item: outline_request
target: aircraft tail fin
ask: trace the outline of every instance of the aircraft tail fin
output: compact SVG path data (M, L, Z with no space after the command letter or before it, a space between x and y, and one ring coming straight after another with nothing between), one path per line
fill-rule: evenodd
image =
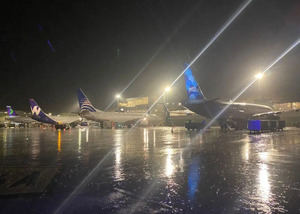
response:
M92 105L88 98L81 89L78 89L77 92L78 100L80 109L80 113L81 112L85 110L91 112L96 112L96 108Z
M9 117L13 117L17 116L15 112L12 108L11 106L6 106L8 115Z
M198 84L193 75L192 72L191 68L189 67L185 72L184 74L185 82L186 89L189 101L202 101L206 99Z
M57 122L52 119L45 113L44 113L35 100L31 98L30 100L29 98L29 102L32 114L32 118L40 122L53 124L57 124Z

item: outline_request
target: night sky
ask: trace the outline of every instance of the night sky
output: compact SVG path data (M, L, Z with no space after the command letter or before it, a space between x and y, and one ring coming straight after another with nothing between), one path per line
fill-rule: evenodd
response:
M0 101L2 110L8 104L20 110L29 110L28 99L33 98L48 112L57 112L76 111L78 107L76 93L77 88L82 88L96 107L103 109L110 103L116 93L122 90L159 49L160 51L147 68L124 94L123 97L144 96L156 96L182 72L184 63L189 62L203 47L233 13L244 1L215 0L203 1L196 0L176 1L172 0L114 1L108 1L11 1L1 8L1 26L0 45L1 61L0 66L1 72ZM231 98L250 81L253 75L267 66L291 44L300 37L300 2L289 0L254 0L246 9L192 67L193 72L206 96L210 98ZM300 100L300 47L297 47L273 68L260 84L261 95L266 98ZM170 99L180 100L186 97L183 78L178 81L170 95ZM255 98L258 92L256 84L241 99Z

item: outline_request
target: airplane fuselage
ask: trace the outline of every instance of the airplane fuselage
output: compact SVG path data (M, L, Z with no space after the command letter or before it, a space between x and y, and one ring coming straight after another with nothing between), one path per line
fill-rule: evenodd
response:
M80 117L81 116L86 119L95 121L100 122L106 121L110 121L122 123L126 122L135 121L145 118L145 114L143 113L139 113L125 112L127 113L119 112L106 112L98 111L94 112L84 111L80 113ZM151 119L156 118L156 117L152 115L148 115L147 119Z
M7 120L11 122L18 123L31 123L36 121L34 120L30 117L18 116L13 116L11 117L6 117L6 121Z
M229 105L228 109L221 115L219 119L228 119L245 120L249 119L252 115L270 111L273 109L269 107L269 106L256 104L244 103L233 103L214 100L206 100L198 103L194 102L195 103L185 102L184 106L190 110L200 115L210 119L214 118L225 106Z

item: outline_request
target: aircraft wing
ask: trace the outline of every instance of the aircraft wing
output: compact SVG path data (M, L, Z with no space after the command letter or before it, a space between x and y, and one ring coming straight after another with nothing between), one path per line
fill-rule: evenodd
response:
M297 110L280 111L272 111L260 113L252 115L252 117L277 117L281 114L293 112L299 112L300 109L295 109Z
M271 111L269 112L265 112L252 115L252 117L256 117L271 116L277 116L283 112L277 111Z
M50 116L51 118L52 119L58 123L59 124L69 124L81 121L81 118L79 116L75 116L75 115L73 116Z
M170 111L170 116L174 117L179 116L186 116L196 114L188 109L183 109L185 110L178 110Z

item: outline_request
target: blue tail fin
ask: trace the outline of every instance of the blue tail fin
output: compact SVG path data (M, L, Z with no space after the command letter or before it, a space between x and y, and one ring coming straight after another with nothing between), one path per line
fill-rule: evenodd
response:
M77 92L78 99L79 103L80 111L81 112L85 110L92 112L96 112L96 110L91 103L87 97L81 89L78 89Z
M9 117L13 117L17 116L15 112L11 107L12 106L6 106L7 108L7 112Z
M185 81L185 83L186 89L189 101L202 101L206 99L201 90L199 86L192 73L192 71L190 67L185 71L184 75Z
M40 122L52 124L56 125L59 122L57 122L52 119L46 114L45 114L34 99L29 99L29 102L32 114L32 118Z

